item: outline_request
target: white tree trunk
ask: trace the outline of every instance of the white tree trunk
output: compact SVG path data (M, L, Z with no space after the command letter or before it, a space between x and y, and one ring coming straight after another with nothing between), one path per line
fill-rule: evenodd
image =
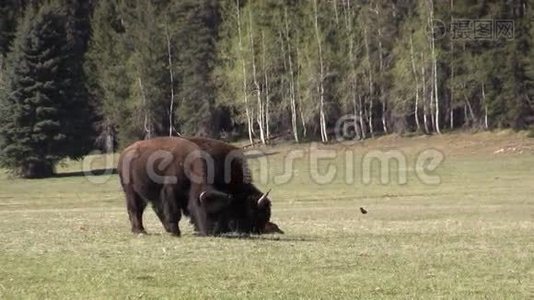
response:
M476 118L471 104L468 98L464 94L464 99L466 103L471 119L472 124L474 124L476 122Z
M415 97L414 114L417 130L420 131L421 127L419 117L419 85L415 62L413 44L413 38L414 37L410 36L410 54L411 58L412 70L414 76L415 86Z
M454 83L452 83L450 89L450 102L449 106L450 114L449 119L450 117L450 129L454 129L454 86L453 88ZM453 82L454 78L454 64L453 66L451 62L451 82ZM452 47L452 42L451 45Z
M421 66L422 82L423 110L423 120L425 133L428 134L430 133L428 121L428 108L427 101L426 80L426 76L424 64L424 59L422 68Z
M387 134L388 132L387 122L386 117L386 99L382 94L382 85L380 85L379 92L380 97L382 104L382 116L381 116L383 128L384 133ZM381 30L382 29L378 28L378 33L379 61L379 65L380 75L383 79L383 60L382 39L382 35ZM379 11L377 8L377 12Z
M266 50L264 33L263 30L261 34L262 38L262 67L264 74L265 101L265 103L263 106L263 115L262 113L265 135L265 139L267 143L270 135L269 126L269 104L270 100L269 89L269 82L267 66L266 61Z
M270 103L269 88L269 84L268 80L269 80L267 73L265 73L265 82L266 94L265 113L265 128L266 136L267 140L269 140L271 135L270 130Z
M291 42L289 32L288 15L287 10L287 6L284 12L285 30L285 36L287 43L288 52L287 56L289 68L290 78L290 88L289 95L290 99L291 115L291 119L293 135L295 142L299 142L298 130L297 123L297 116L295 88L295 83L293 69L293 64L291 54Z
M434 89L433 94L434 92L435 108L435 129L438 134L441 134L439 119L440 110L439 109L439 96L437 76L437 59L435 51L434 29L433 22L433 0L429 0L430 4L430 23L429 23L431 30L431 39L430 37L431 43L432 56L433 70L433 83Z
M257 99L257 110L256 121L259 127L261 144L266 144L265 138L263 122L263 108L261 90L257 77L257 71L256 67L254 41L253 34L252 19L252 15L249 9L249 33L250 47L252 58L251 58L253 70L253 82L255 87Z
M333 0L332 2L334 10L335 18L336 25L337 24L339 24L339 20L337 6L337 0Z
M359 120L363 139L366 139L366 130L364 117L363 113L364 107L363 101L361 95L359 95L359 106L358 111L359 115Z
M169 71L171 91L171 96L169 108L169 136L172 136L173 131L174 127L173 122L173 115L174 97L175 99L174 90L174 81L173 66L172 59L171 42L169 34L167 25L166 24L165 30L167 43L168 59Z
M433 86L432 73L429 75L431 76L430 81L431 79L430 90L430 104L429 102L430 110L430 115L431 125L434 132L436 132L435 112L434 91Z
M464 127L467 127L469 124L469 118L468 113L467 102L465 102L464 105Z
M253 144L252 120L249 108L247 90L246 64L244 55L243 51L242 38L241 29L240 6L240 0L236 0L236 14L237 18L238 36L239 50L240 56L242 63L243 87L243 96L245 108L248 129L249 143Z
M364 27L364 39L366 51L368 69L368 73L369 95L369 102L368 121L371 137L374 137L373 112L373 95L374 97L373 77L371 61L370 56L370 50L368 38L367 33L367 27Z
M298 70L297 69L296 79L295 77L296 87L296 94L295 96L298 101L298 108L300 116L302 126L302 130L303 130L302 134L305 138L307 135L307 131L306 120L304 116L303 107L304 106L303 102L301 98L301 92L300 94L301 89ZM298 45L295 47L296 61L298 62L299 57L300 57ZM297 39L298 41L298 36Z
M485 93L485 85L486 84L482 83L482 95L484 106L484 128L487 130L489 128L488 123L488 108L487 101Z
M450 117L449 115L450 121L450 129L454 129L454 110L452 106L450 109Z
M152 136L151 123L149 115L149 109L147 108L147 104L146 97L143 86L141 77L139 75L138 80L138 84L140 89L142 104L142 106L144 114L144 123L143 125L145 133L145 139L150 139Z
M364 138L365 134L362 124L361 107L361 95L360 98L357 94L356 70L355 72L356 66L354 52L354 39L352 19L353 17L353 13L350 6L350 1L346 1L346 8L344 5L344 11L345 29L348 35L349 39L348 48L350 68L350 88L352 96L353 113L354 121L354 127L356 131L356 138L360 140ZM357 102L357 97L359 100Z
M314 0L315 30L317 40L320 70L318 84L319 82L319 87L320 107L319 105L321 136L323 144L324 143L328 142L328 137L326 128L326 124L324 96L324 77L325 73L322 52L322 45L318 23L318 15L317 0Z

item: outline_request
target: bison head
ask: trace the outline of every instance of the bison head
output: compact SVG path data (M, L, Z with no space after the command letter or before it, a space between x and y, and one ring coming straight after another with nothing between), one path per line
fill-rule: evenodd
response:
M283 234L284 232L274 223L270 222L271 212L271 201L268 197L271 190L263 194L259 193L254 193L250 196L251 200L251 208L249 213L252 221L252 232L259 234L278 233ZM258 199L258 194L260 195Z
M230 232L263 234L276 233L285 233L275 224L270 222L271 214L271 201L268 196L270 191L264 194L257 189L251 184L244 193L232 194L228 194L214 189L202 192L199 197L198 206L201 210L202 218L195 220L195 226L203 228L207 234L219 235ZM198 226L201 222L203 226Z

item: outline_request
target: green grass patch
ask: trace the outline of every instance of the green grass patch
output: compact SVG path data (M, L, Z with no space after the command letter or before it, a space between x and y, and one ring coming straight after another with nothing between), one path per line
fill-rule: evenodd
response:
M153 212L147 209L145 220L149 236L135 236L130 233L128 220L117 176L112 174L105 183L97 184L74 173L82 169L79 162L69 162L58 170L73 176L38 180L12 179L4 175L0 180L0 298L110 298L225 299L240 298L263 299L318 298L368 299L373 298L455 298L525 299L534 297L534 189L534 158L529 140L524 137L483 133L436 137L383 137L377 140L345 146L333 145L324 147L337 151L338 157L320 164L321 171L332 165L339 170L331 183L319 185L310 178L309 145L268 147L268 182L258 182L261 188L272 187L273 219L287 234L243 239L194 237L187 220L180 221L184 237L174 238L166 234ZM394 178L387 184L380 184L378 169L361 170L359 159L375 149L400 149L407 157L407 184L399 185ZM418 180L413 164L419 152L430 147L443 151L446 159L433 174L441 177L441 184L428 186ZM289 182L277 185L271 182L284 171L284 160L290 148L302 149L304 156L294 162L293 177ZM347 185L345 152L348 148L355 157L354 182ZM259 179L261 160L253 158L251 165ZM373 175L371 184L362 184L362 174L368 171ZM370 212L362 216L359 207L364 207ZM101 168L103 163L96 162L94 168Z

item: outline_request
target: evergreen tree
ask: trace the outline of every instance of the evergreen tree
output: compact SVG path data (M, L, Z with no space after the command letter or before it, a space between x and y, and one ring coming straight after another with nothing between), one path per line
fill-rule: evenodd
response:
M133 79L127 68L127 62L130 54L126 48L126 42L124 22L125 15L121 14L121 7L113 1L99 1L95 8L92 19L92 26L91 38L86 55L85 68L87 75L87 82L92 100L95 104L99 118L98 127L100 134L98 141L106 150L112 150L114 143L119 141L122 146L142 136L141 127L134 123L132 108L129 102L131 92L130 90Z
M501 38L495 46L495 50L491 52L493 55L494 68L492 74L492 88L489 106L489 112L493 125L497 127L509 127L517 129L523 129L527 127L529 118L533 113L533 108L530 103L528 94L529 70L528 57L529 51L532 47L532 40L529 33L529 27L532 23L531 14L532 7L526 5L526 1L520 0L516 0L505 3L501 3L497 6L500 18L505 19L513 20L514 24L514 35L512 39L507 39Z
M61 0L65 2L62 6L65 10L66 17L65 24L66 28L68 69L63 75L69 79L69 87L64 96L67 100L64 108L68 113L67 117L69 126L63 130L68 140L64 147L69 147L70 157L77 158L91 150L95 139L95 131L94 124L96 119L95 110L95 103L90 103L89 92L87 88L87 76L84 69L85 55L88 46L88 42L90 35L90 17L93 7L93 0Z
M218 34L219 17L217 0L185 0L179 2L176 7L179 29L176 42L179 46L177 58L177 65L180 82L178 98L180 102L177 110L177 117L181 132L188 134L196 134L212 136L218 134L217 129L212 119L214 112L216 93L216 88L213 74L216 62L216 49Z
M425 134L440 133L441 129L467 128L488 129L499 127L524 128L533 124L534 85L533 8L528 0L492 1L379 0L375 1L316 0L304 1L265 0L135 1L88 0L8 0L0 3L0 65L0 90L5 120L10 120L17 95L10 93L27 83L20 79L21 69L14 60L25 61L19 47L11 47L15 28L25 7L37 8L52 3L62 7L64 54L60 61L65 66L57 80L69 79L49 90L61 95L59 115L68 110L69 117L61 118L63 142L71 157L85 152L95 137L87 125L97 121L100 144L111 150L115 141L124 146L134 140L178 133L216 135L223 130L221 119L227 116L225 131L265 143L274 135L287 135L297 142L307 139L331 140L334 126L341 116L353 114L354 138L364 139L379 134L414 130ZM509 39L458 38L452 24L458 19L476 21L509 19L514 21L514 37ZM440 21L447 26L447 34L431 32ZM5 54L12 50L9 77L5 71ZM1 130L9 132L7 124Z
M5 0L0 3L0 56L6 55L9 49L11 42L14 37L15 32L18 19L20 17L20 13L22 9L22 5L21 1L15 0Z
M70 65L70 49L66 33L66 14L57 7L45 5L37 12L29 8L22 23L18 28L12 53L8 56L8 71L7 96L2 99L0 116L2 123L0 134L3 138L5 146L0 153L0 164L13 172L27 178L52 176L55 164L65 157L78 158L86 151L88 145L79 142L78 135L86 132L85 127L91 124L83 123L86 106L77 97L74 91L78 86L72 83L73 71Z
M18 0L6 0L0 2L0 94L5 92L5 77L6 57L8 53L11 46L11 43L14 37L18 21L23 10L23 3ZM0 140L0 146L1 144L1 138Z

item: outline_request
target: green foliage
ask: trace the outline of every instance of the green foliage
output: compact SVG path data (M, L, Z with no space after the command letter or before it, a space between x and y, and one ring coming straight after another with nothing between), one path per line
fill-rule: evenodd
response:
M120 6L113 1L99 1L93 14L92 23L92 35L86 57L85 69L88 75L88 84L102 120L99 125L101 132L108 135L118 132L120 141L125 144L140 137L142 133L137 121L134 117L132 105L128 101L131 93L130 88L133 80L132 75L128 70L127 65L129 54L127 49L124 24Z
M417 131L431 134L446 126L452 129L466 127L490 129L499 127L526 128L534 122L534 86L533 7L523 0L500 2L419 0L415 1L350 1L216 0L150 1L73 0L27 1L10 0L0 4L0 94L3 99L12 99L11 83L21 79L6 72L6 52L13 59L24 56L12 41L17 24L22 24L21 11L54 5L63 7L64 48L70 50L63 57L66 67L62 76L68 84L54 91L69 100L61 104L69 113L69 126L61 124L65 147L71 157L79 157L97 142L98 146L110 150L114 143L122 147L135 140L176 133L217 136L223 131L231 130L236 137L243 137L248 128L251 139L290 134L295 141L331 136L338 120L349 114L353 115L356 138L361 139L384 133ZM513 20L515 36L511 39L464 39L454 36L452 21L459 20ZM441 22L449 29L446 33L432 35L430 29ZM5 100L2 105L6 121L12 116L10 101ZM21 60L10 60L9 69L23 68ZM2 130L11 131L6 124ZM3 137L3 143L12 143Z
M3 166L25 177L38 177L49 176L53 171L54 165L64 157L78 158L88 149L83 134L87 133L90 123L86 121L88 107L83 99L80 82L75 80L75 68L72 64L71 49L67 37L66 23L67 17L64 11L54 6L44 6L36 12L32 9L28 9L23 22L19 27L14 43L14 50L8 58L8 76L7 89L2 101L0 116L2 120L0 131L5 145L0 155L0 161Z
M159 10L157 6L149 1L138 1L135 5L131 3L125 4L122 9L125 13L125 34L123 42L130 43L131 50L128 54L127 71L132 78L130 85L130 96L129 103L133 109L133 115L128 117L134 119L134 124L141 124L138 128L143 129L145 137L164 135L168 130L167 124L168 116L167 106L170 100L169 94L170 88L167 60L167 49L165 35L166 17L159 18L165 15L165 10Z
M219 15L218 2L211 0L185 0L176 4L174 10L178 28L175 39L180 46L176 59L177 69L180 81L180 86L178 96L180 100L176 116L178 120L180 131L186 134L198 134L212 136L216 134L217 128L211 118L213 114L216 97L216 89L213 77L213 73L217 60L216 46L220 19Z
M108 1L100 1L96 7L93 17L93 30L86 67L92 78L90 82L94 96L99 101L102 118L101 128L108 133L118 132L119 145L126 145L136 139L168 134L171 114L174 128L182 133L193 134L203 132L212 136L215 129L210 125L216 92L211 73L216 63L216 52L218 9L215 1L197 1L165 2L155 3L148 1L116 3ZM171 90L175 97L171 113ZM171 83L171 70L174 76Z

